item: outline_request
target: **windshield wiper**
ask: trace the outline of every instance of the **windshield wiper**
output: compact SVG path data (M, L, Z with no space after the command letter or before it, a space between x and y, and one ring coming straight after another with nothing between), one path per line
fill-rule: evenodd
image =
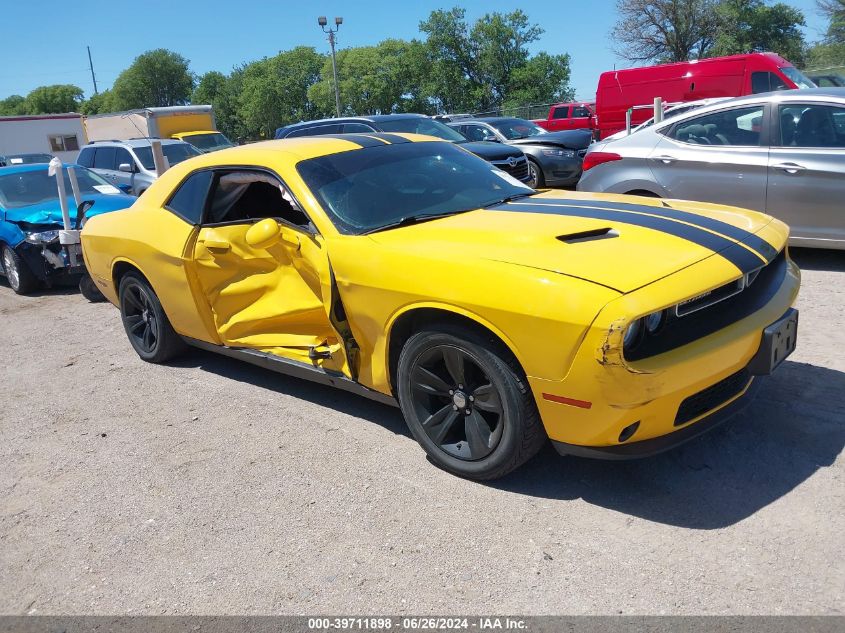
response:
M490 203L481 207L482 208L488 208L500 205L509 202L534 195L537 192L533 191L531 192L521 193L517 194L513 194L497 200Z
M378 226L359 233L359 235L365 235L390 229L398 228L440 218L442 218L466 212L470 210L461 210L444 213L414 215L402 217L395 221L387 224Z

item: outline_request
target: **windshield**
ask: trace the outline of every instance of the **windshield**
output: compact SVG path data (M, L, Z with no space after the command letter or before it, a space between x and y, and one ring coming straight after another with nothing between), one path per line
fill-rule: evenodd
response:
M515 118L513 119L506 119L490 122L490 124L498 130L509 140L520 139L549 133L544 129L530 121Z
M19 155L15 155L7 157L7 161L9 165L11 165L45 163L49 163L52 158L52 155L46 154L23 154Z
M448 143L437 141L387 145L332 154L303 161L297 165L298 172L340 231L347 234L358 234L375 230L414 216L453 214L490 205L511 196L533 194L533 190L485 161Z
M201 151L208 152L235 146L226 136L218 132L217 133L199 134L194 134L183 137L183 140L189 143Z
M387 132L400 132L421 134L433 136L452 142L466 142L467 139L455 130L440 122L427 118L420 118L414 117L379 121L377 124L382 131Z
M19 208L49 201L57 201L59 196L55 177L49 175L46 168L41 170L27 171L0 175L0 206L7 209ZM98 175L82 167L75 167L78 182L81 194L120 193L117 189ZM63 169L66 195L72 197L71 185L67 173L67 169Z
M188 143L176 143L162 144L162 150L170 166L172 166L187 159L202 154L198 150ZM143 146L141 147L134 147L133 150L144 168L151 171L155 169L151 146Z
M780 68L781 72L794 83L799 88L816 88L817 86L797 69L791 66L789 66Z

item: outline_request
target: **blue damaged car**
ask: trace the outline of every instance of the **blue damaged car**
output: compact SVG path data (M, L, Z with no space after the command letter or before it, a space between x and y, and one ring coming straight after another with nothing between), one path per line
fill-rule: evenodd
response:
M48 164L24 164L0 168L0 273L6 277L10 287L18 294L28 294L43 285L51 286L59 282L85 280L87 276L84 265L72 266L66 251L59 242L59 232L64 228L56 178L48 173ZM137 198L126 194L96 174L83 167L74 165L82 201L78 208L74 198L66 164L62 169L72 229L80 228L86 218L103 213L128 208Z

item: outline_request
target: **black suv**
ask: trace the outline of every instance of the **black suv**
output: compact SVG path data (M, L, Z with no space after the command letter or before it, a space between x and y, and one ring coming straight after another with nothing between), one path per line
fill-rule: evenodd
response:
M494 142L471 142L457 131L442 123L420 114L391 114L327 119L304 122L278 128L275 134L275 139L281 139L307 136L345 134L365 134L374 132L413 133L434 136L458 144L521 181L526 182L529 178L528 164L524 153L517 148Z

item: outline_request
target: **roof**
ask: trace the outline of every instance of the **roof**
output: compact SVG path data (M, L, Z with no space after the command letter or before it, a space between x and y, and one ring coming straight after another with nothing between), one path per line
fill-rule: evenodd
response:
M185 143L186 142L176 139L163 139L153 138L149 139L139 138L140 139L119 140L115 139L111 140L102 140L92 141L85 147L96 146L119 146L140 147L150 146L152 140L156 140L160 141L162 145L179 144Z
M17 116L0 116L0 122L28 121L31 120L51 120L74 119L81 119L82 115L78 113L59 113L55 114L46 114Z
M0 175L33 171L47 171L49 167L49 163L30 163L28 164L12 165L4 167L0 167ZM63 167L72 167L81 169L85 169L85 168L75 163L63 163Z
M330 124L338 124L350 122L367 122L376 123L384 121L418 118L429 118L425 115L413 113L403 113L401 114L371 115L360 116L338 117L304 121L283 126L277 129L293 129L307 125Z
M156 116L172 114L184 114L209 113L213 109L211 105L190 105L186 106L153 107L136 109L92 115L88 115L87 118L92 119L104 117L122 116L129 114L136 114L144 116Z

